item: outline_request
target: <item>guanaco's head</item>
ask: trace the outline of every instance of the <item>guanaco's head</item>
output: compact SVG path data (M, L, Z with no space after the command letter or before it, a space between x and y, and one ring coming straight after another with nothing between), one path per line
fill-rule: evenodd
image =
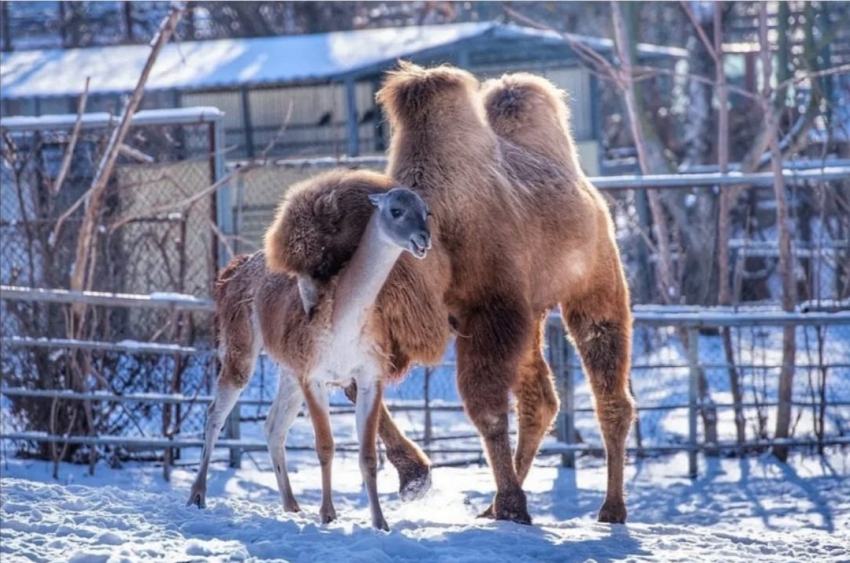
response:
M369 195L370 200L377 208L378 215L377 219L379 228L382 234L388 241L409 252L419 259L424 258L431 245L430 231L426 221L431 212L426 204L417 194L406 188L398 187L387 192Z

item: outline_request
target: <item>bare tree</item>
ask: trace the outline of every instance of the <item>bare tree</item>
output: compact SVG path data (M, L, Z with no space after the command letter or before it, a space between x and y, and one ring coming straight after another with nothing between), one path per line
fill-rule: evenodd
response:
M771 167L774 177L774 190L776 201L776 219L779 242L779 271L782 287L782 310L793 312L796 301L796 290L787 197L784 177L782 173L782 153L780 149L778 134L779 130L777 113L773 109L771 81L773 77L773 69L771 47L768 37L767 4L763 3L759 5L759 39L763 78L763 95L762 100L766 121L767 138L771 159ZM777 417L774 435L777 439L788 438L791 419L791 405L796 353L795 328L792 324L783 328L782 366L780 374ZM787 460L788 448L784 445L774 445L773 454L781 461Z

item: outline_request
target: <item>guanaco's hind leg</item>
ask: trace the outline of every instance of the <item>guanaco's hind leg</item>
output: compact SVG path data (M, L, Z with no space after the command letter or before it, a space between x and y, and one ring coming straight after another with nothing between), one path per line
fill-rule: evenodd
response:
M334 453L334 440L331 428L329 414L329 402L327 386L324 382L314 380L309 382L302 387L314 429L315 439L315 447L321 468L322 480L322 502L320 510L320 518L322 523L329 523L337 519L337 515L332 500L332 465Z
M588 376L595 399L595 409L605 445L608 478L606 497L598 515L598 521L609 523L624 523L627 516L623 488L626 440L634 415L634 402L628 387L628 375L630 367L631 335L631 315L628 304L628 298L623 290L614 295L601 292L578 303L562 304L562 311L571 337L581 357L584 369Z
M378 430L379 436L386 448L387 457L392 465L396 468L399 478L399 495L404 502L419 499L427 493L431 486L431 464L429 459L423 451L398 428L391 416L384 402L380 402L380 417ZM344 390L347 398L356 405L357 389L356 382L352 381Z
M285 448L287 435L301 407L304 397L303 393L295 377L285 369L281 368L280 378L277 394L269 413L264 427L268 448L285 512L299 512L300 508L293 494L287 471Z
M545 335L546 314L538 320L533 339L520 364L519 377L514 387L517 400L518 438L515 455L515 466L520 485L524 482L543 439L558 411L559 403L553 380L551 371L543 356L543 339ZM479 517L494 518L492 503Z
M201 508L206 508L205 500L207 485L207 476L213 450L226 420L236 403L242 391L252 376L256 358L259 352L259 346L249 341L249 346L245 347L224 343L223 363L217 380L215 396L208 409L204 435L204 444L201 463L195 480L191 488L187 507L193 504ZM251 340L257 340L250 336Z
M360 465L362 477L369 497L373 528L389 531L389 527L383 515L379 501L377 487L377 455L376 444L378 432L378 426L381 413L382 393L382 386L380 380L369 380L364 378L359 381L358 395L355 408L357 429L360 446Z

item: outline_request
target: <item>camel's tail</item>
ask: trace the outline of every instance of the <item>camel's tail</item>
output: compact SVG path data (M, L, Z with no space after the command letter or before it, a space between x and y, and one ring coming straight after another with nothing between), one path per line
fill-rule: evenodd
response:
M565 93L545 78L526 73L514 73L486 81L482 87L481 93L489 123L497 135L535 154L573 170L578 167L574 142L569 127L569 110L565 102Z

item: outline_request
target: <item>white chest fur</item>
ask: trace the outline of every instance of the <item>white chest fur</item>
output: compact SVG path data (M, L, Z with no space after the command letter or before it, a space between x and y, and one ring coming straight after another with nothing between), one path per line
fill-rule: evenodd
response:
M346 384L353 378L363 375L378 375L380 370L380 356L378 344L367 333L363 319L366 315L343 315L338 318L339 322L322 334L318 341L316 361L312 370L311 379L317 379L327 383Z

